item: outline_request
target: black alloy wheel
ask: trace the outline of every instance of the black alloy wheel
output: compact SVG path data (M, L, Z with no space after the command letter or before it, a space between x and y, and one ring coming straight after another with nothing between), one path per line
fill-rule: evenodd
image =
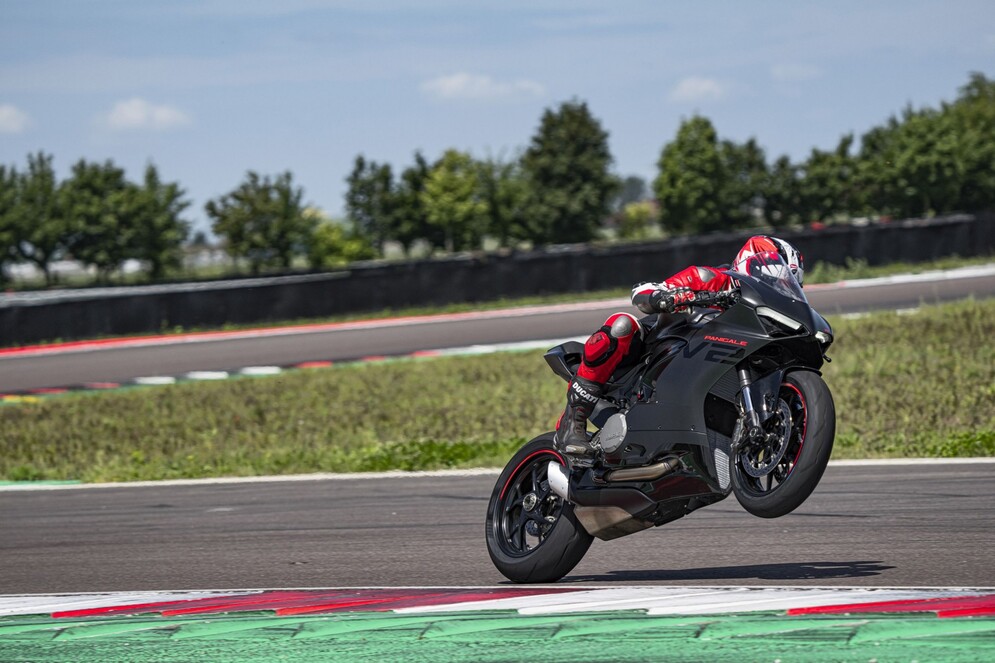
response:
M564 459L552 450L539 450L526 457L507 480L499 498L499 543L504 551L511 556L525 555L544 543L560 517L564 500L551 491L547 475L547 466L552 459L564 465Z
M811 371L797 370L786 375L778 393L777 411L764 424L765 439L758 443L746 443L737 456L732 471L733 489L739 502L748 512L759 517L772 518L790 513L806 500L818 484L829 461L835 436L835 408L831 393L819 374Z
M807 417L807 411L804 398L797 387L789 383L781 384L777 410L763 426L765 440L759 443L746 445L740 453L739 459L745 476L745 483L754 492L758 494L768 493L774 490L786 480L796 465L804 442Z
M567 461L552 446L552 433L546 433L527 443L513 456L496 482L488 504L485 532L488 552L496 568L511 581L525 583L555 582L572 570L590 547L593 537L580 525L574 514L574 507L551 490L548 474L549 462L555 462L567 468Z

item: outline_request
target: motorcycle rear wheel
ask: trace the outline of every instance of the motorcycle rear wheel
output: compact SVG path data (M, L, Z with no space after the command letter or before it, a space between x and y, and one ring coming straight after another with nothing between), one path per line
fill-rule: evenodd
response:
M569 573L580 562L594 539L579 523L573 513L573 506L551 491L546 473L549 460L566 465L565 459L553 448L553 433L545 433L525 444L511 459L497 480L488 503L485 534L488 552L496 568L511 581L519 583L540 583L555 582Z
M831 455L835 434L835 407L829 388L818 374L808 371L796 371L786 375L779 391L781 403L789 414L790 420L782 422L775 413L764 427L783 425L789 427L785 450L778 449L779 458L776 465L761 476L753 476L744 469L744 464L752 462L755 468L758 463L757 450L743 449L736 459L732 473L733 489L739 503L751 514L765 518L775 518L788 514L802 504L812 493L822 477Z

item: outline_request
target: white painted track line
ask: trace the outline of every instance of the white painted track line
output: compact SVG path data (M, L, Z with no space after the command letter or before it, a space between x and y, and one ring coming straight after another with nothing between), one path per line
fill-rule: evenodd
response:
M5 484L0 485L0 492L15 491L31 491L120 488L192 486L223 484L241 484L314 481L337 481L405 479L457 477L497 476L502 468L469 468L465 469L421 471L414 472L395 471L360 473L319 473L295 475L278 475L243 477L228 477L106 483L52 484L28 482ZM995 457L978 457L974 458L916 458L894 459L867 459L830 461L829 467L864 467L960 465L994 464Z
M48 613L58 611L90 609L126 605L197 599L250 594L254 590L236 590L231 592L217 591L110 593L98 593L78 595L27 595L0 597L0 616Z

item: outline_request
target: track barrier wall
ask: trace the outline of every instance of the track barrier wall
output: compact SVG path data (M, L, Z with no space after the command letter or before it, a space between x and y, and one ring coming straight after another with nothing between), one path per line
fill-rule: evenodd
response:
M193 283L0 294L0 345L24 344L56 339L64 340L157 332L176 327L201 328L296 319L533 295L587 291L630 286L638 282L663 278L691 264L717 265L729 262L751 232L735 232L609 246L567 245L532 251L477 254L426 260L352 265L348 271ZM779 231L778 235L797 245L810 266L819 261L842 266L849 259L863 259L870 265L898 262L918 262L954 255L965 257L995 253L995 212L939 218Z

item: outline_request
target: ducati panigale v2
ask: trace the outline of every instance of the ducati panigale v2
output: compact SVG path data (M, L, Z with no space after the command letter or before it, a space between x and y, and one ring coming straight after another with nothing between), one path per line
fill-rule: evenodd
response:
M514 582L554 582L569 573L582 558L595 538L610 540L669 522L728 497L731 491L749 514L767 518L780 517L800 506L816 487L829 461L835 434L835 410L832 396L819 371L833 338L831 326L812 307L781 258L757 255L745 273L727 272L740 286L734 292L696 292L688 312L675 315L673 298L655 320L645 319L642 352L631 352L610 378L589 421L597 430L590 439L593 457L560 454L549 431L526 443L512 458L499 477L489 500L486 519L486 542L491 559L501 573ZM580 365L583 344L570 341L549 350L544 357L553 371L570 382Z

